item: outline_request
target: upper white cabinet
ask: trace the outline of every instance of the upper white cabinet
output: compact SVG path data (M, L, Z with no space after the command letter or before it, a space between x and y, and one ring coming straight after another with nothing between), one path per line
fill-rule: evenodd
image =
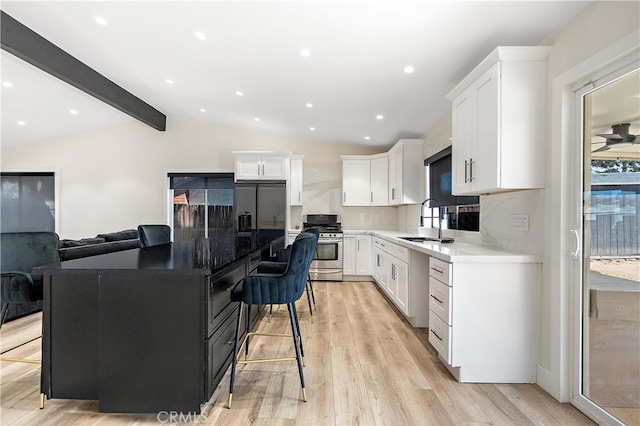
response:
M371 201L370 205L375 206L384 206L388 205L388 176L389 164L387 155L383 155L379 156L376 156L371 159L371 184L370 188L371 192Z
M349 156L353 158L343 158L343 197L342 204L345 206L368 206L371 202L371 192L370 187L371 183L370 174L370 159L359 156Z
M237 152L232 152L235 159L235 180L287 180L290 153L264 152Z
M523 189L543 188L544 184L543 150L544 72L544 62L551 48L546 46L527 47L498 47L446 96L452 103L452 191L454 195L475 195Z
M389 152L369 156L357 155L345 155L341 156L343 164L343 206L382 206L421 203L424 194L423 183L423 139L418 139L400 140Z
M388 157L385 153L372 156L342 156L343 166L343 206L372 206L388 205L387 195L388 191Z
M289 183L290 195L290 205L295 206L302 206L303 176L303 155L292 155L290 159L290 179Z
M414 204L421 203L424 197L424 183L423 172L424 168L423 159L423 151L424 141L421 139L405 139L399 141L389 152L389 168L388 201L388 205Z

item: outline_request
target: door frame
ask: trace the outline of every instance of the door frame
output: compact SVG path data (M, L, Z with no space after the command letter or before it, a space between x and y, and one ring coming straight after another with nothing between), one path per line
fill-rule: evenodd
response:
M590 106L584 105L584 97L597 90L640 69L640 60L630 55L616 61L593 76L595 80L574 89L574 132L573 145L574 151L572 173L574 225L570 231L576 239L572 248L572 257L574 261L572 267L571 293L572 313L572 364L571 403L598 422L610 425L625 425L590 399L583 393L584 385L583 374L586 361L584 354L584 349L588 344L589 335L583 333L587 295L584 288L585 254L585 241L583 217L584 171L584 167L591 167L584 162L585 149L584 132L585 114Z
M545 201L544 221L548 236L544 243L543 285L540 302L544 309L540 324L541 339L548 345L540 350L537 376L537 383L560 402L573 402L574 349L576 325L575 319L575 262L570 255L574 239L570 229L576 226L576 203L573 195L575 168L576 131L575 114L575 89L610 73L620 67L619 62L622 58L640 57L640 29L631 33L558 75L548 82L550 98L547 103L551 108L548 127L547 180L550 186L545 192Z

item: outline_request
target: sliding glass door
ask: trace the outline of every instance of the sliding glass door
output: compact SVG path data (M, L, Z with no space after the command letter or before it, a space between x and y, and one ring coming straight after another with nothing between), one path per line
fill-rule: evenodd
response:
M580 300L576 314L580 327L574 359L575 365L574 400L580 408L602 423L638 424L640 411L640 134L640 113L640 72L636 63L619 70L577 92L577 104L581 106L580 118L582 135L579 188L580 225L573 230L576 240L573 253L580 280L577 293Z

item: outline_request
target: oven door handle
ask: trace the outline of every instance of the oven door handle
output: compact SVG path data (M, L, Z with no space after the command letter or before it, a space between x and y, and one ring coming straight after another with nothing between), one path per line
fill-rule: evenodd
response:
M318 244L327 244L336 243L340 243L344 240L340 239L322 239L322 238L318 240Z

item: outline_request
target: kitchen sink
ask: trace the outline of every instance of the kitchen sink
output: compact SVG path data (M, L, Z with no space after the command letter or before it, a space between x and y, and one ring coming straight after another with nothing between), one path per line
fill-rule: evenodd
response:
M420 243L423 242L433 242L450 243L454 242L453 238L440 238L442 239L430 237L416 236L411 236L409 237L398 237L401 239L406 240L412 242Z

